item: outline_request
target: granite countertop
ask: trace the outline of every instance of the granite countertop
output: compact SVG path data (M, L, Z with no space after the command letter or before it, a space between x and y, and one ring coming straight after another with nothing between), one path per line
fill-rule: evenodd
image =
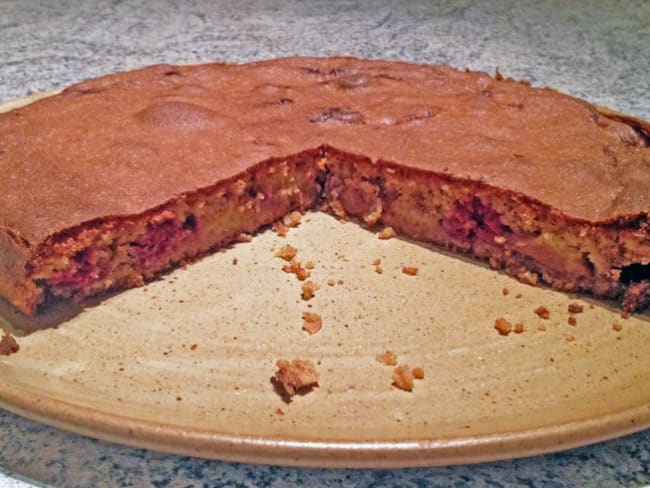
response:
M135 0L30 2L0 1L0 100L4 101L110 72L156 63L190 63L214 60L244 61L283 56L345 54L449 65L492 72L498 67L504 75L530 80L534 85L545 85L650 120L650 96L647 83L650 72L650 3L641 1L606 2L490 1L475 5L471 1L415 2L378 1L365 3L352 1L290 2L223 1L139 2ZM388 470L299 469L208 461L129 448L86 438L38 424L0 410L0 487L56 485L61 486L365 486L494 485L549 486L639 486L650 483L650 431L565 452L522 459L466 466Z

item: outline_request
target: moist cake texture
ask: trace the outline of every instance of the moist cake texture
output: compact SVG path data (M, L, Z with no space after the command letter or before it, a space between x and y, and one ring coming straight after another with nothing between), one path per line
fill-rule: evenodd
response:
M290 58L239 65L217 63L193 66L160 65L81 82L56 95L0 116L0 294L26 314L34 314L53 299L79 300L108 290L137 286L158 273L230 243L296 211L320 208L378 229L391 226L398 234L473 256L524 281L619 300L626 311L642 310L650 301L650 240L648 217L650 206L650 124L560 93L502 77L444 67L341 58Z

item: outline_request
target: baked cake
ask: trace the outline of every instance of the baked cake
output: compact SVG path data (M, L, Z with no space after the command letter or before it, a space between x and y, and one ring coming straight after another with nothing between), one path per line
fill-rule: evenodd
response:
M0 116L0 294L26 314L34 314L52 300L79 300L109 290L136 286L165 270L235 241L243 233L252 233L294 211L321 208L371 227L391 227L400 235L473 256L524 281L619 300L626 311L642 310L650 301L650 146L650 124L545 88L534 88L523 82L445 67L337 57L281 59L248 64L160 65L89 80L70 87L59 94Z

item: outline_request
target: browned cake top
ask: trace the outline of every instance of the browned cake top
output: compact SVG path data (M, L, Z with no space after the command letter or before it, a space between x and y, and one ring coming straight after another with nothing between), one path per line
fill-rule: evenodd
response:
M528 195L574 218L601 221L650 210L649 179L650 151L643 136L624 123L602 116L593 105L548 89L534 89L522 83L449 68L347 58L294 58L240 65L214 64L181 67L159 66L99 78L73 86L62 94L0 116L0 225L35 243L58 231L100 217L138 213L170 199L235 175L264 159L286 156L325 144L347 152L412 167L467 178Z

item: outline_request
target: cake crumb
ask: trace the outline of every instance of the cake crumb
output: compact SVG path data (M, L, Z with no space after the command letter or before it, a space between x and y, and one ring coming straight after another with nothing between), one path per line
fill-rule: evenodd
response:
M584 310L584 306L576 302L574 302L568 305L568 312L574 314L582 313Z
M395 232L392 227L385 227L377 234L378 238L384 240L390 239L396 236Z
M2 337L0 340L0 355L4 355L8 356L19 351L19 346L17 342L13 336L6 330L2 329Z
M413 367L412 373L414 378L420 380L420 379L424 379L425 373L424 374L424 369L420 367L415 367L414 369Z
M515 295L515 298L518 299L522 298L523 295L520 293L519 293Z
M281 408L278 407L277 409L276 407L275 414L279 416L284 416L284 412Z
M615 322L612 326L612 329L617 332L620 332L622 330L622 326L619 322Z
M307 312L303 312L302 316L303 320L303 324L302 329L311 335L312 335L320 331L322 327L322 319L320 315L313 313Z
M534 313L538 315L541 319L549 319L550 317L550 311L544 306L538 306L534 311Z
M335 286L336 282L334 279L328 279L327 281L327 285L331 287Z
M567 335L566 337L566 341L568 342L572 342L576 340L576 337L573 335Z
M523 323L516 323L514 326L513 331L518 334L523 333L525 329Z
M286 244L279 249L275 252L274 256L289 261L293 260L297 254L298 250L294 247L289 244Z
M253 241L252 240L252 235L248 233L242 232L237 236L236 241L241 243L245 243Z
M389 350L388 350L376 356L376 360L382 364L389 366L393 366L397 365L397 357L395 353Z
M311 276L310 272L302 266L300 262L294 259L292 259L289 264L282 267L282 270L286 272L295 274L299 281L303 281Z
M340 279L337 281L338 286L339 285L343 285L344 284L344 280Z
M309 261L305 263L304 268L310 270L314 269L315 268L315 264L311 261Z
M310 391L313 387L318 386L319 375L314 365L311 361L304 359L295 359L291 361L285 360L278 360L276 363L277 369L271 380L278 389L282 396L289 398L300 392L305 392Z
M379 266L381 263L381 259L378 258L372 261L374 262L370 263L375 266Z
M568 324L572 326L576 326L577 324L577 320L575 316L571 315L570 315L567 320Z
M405 274L412 276L414 276L418 274L418 269L417 267L403 266L402 268L402 272Z
M232 262L233 265L237 265L238 263L238 259L237 257L233 257Z
M278 236L282 237L286 237L286 236L288 232L288 227L283 224L282 222L276 222L272 225L272 229Z
M512 324L505 319L501 317L500 317L495 320L494 327L499 333L501 335L507 336L512 330Z
M320 288L312 281L310 280L305 282L302 286L302 293L301 295L303 300L309 300L315 296L315 292Z
M380 265L376 265L375 268L375 272L378 274L383 274L383 269Z
M407 391L412 391L414 386L414 377L412 372L408 365L398 365L394 370L392 376L392 384L396 387L402 390Z
M291 228L296 227L301 223L302 215L299 211L294 211L284 217L282 221L282 222L286 227Z
M509 289L504 287L502 290L502 295L504 296L508 296L510 293Z
M630 315L629 312L625 311L623 311L620 315L622 319L626 320L629 319Z
M198 344L193 344L190 346L190 350L194 351L195 350L198 348Z

